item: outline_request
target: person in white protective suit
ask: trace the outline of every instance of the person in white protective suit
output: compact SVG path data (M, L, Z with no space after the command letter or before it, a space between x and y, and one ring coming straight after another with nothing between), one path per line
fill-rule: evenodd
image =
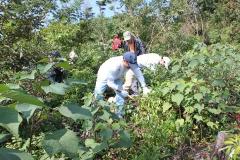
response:
M156 71L157 66L161 65L168 69L169 66L171 61L169 57L163 57L155 53L149 53L147 54L143 54L138 56L137 58L137 62L140 68L142 69L147 68L154 71L155 69ZM132 71L130 70L128 70L125 77L125 84L124 82L123 88L125 91L129 91L130 89L133 91L133 95L138 95L139 91L138 82L135 77Z
M104 62L100 67L97 74L97 79L95 87L94 95L97 100L103 100L104 96L104 93L109 86L111 88L116 92L115 101L117 108L116 112L117 116L121 118L123 114L123 108L125 99L128 95L128 91L127 93L123 88L123 83L122 79L124 79L125 74L128 70L132 70L132 72L136 77L140 83L143 89L143 91L145 94L150 91L149 90L146 85L145 80L141 71L137 63L137 57L134 53L130 52L126 52L123 56L113 57Z

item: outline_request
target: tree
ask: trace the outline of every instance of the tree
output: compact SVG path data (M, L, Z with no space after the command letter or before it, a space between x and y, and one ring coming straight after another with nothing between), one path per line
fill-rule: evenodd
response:
M27 43L31 44L33 36L37 37L36 31L43 27L46 18L48 14L55 9L56 5L56 1L54 0L4 0L0 2L0 33L1 37L0 42L0 59L4 59L6 63L5 62L5 67L20 68L15 65L11 65L18 63L23 56L22 55L24 51L24 47L23 43ZM35 54L29 51L24 54ZM35 42L36 42L41 39L39 39Z

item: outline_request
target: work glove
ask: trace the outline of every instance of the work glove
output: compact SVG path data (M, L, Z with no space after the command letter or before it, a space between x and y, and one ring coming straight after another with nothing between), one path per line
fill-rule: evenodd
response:
M152 90L147 87L144 87L143 90L143 94L144 96L148 95L151 91Z
M109 97L108 100L109 103L116 103L116 98L114 97Z
M129 96L128 92L124 90L123 91L122 89L121 94L124 98Z

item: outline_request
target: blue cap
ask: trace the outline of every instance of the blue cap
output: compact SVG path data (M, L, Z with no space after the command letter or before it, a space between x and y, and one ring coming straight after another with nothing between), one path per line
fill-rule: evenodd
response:
M128 62L131 69L134 69L138 67L137 61L137 57L135 53L131 52L125 52L123 56L123 60L124 60Z
M51 56L56 57L61 57L60 53L57 51L52 51L51 54Z

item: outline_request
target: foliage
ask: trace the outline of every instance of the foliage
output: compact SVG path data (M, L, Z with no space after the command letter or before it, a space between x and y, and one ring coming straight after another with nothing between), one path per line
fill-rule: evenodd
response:
M154 92L146 98L139 98L139 107L133 115L133 122L137 124L142 130L141 135L135 135L141 139L141 148L136 154L140 154L138 158L145 157L149 157L149 153L155 150L161 150L161 155L156 155L155 159L161 159L162 157L171 155L176 147L184 143L194 143L200 140L209 139L209 135L214 134L219 130L230 129L234 126L234 119L226 114L233 114L239 112L239 94L237 94L240 90L238 86L239 82L239 74L237 71L239 67L239 52L230 46L226 46L218 44L214 45L208 47L202 44L194 45L194 49L187 52L183 58L175 61L168 72L160 67L157 73L153 73L149 71L146 72L147 79L150 79L149 84L154 87ZM141 149L144 148L144 153Z
M0 157L15 159L75 159L168 159L186 146L200 145L201 143L212 142L216 133L220 130L229 130L236 125L235 114L239 112L239 79L239 39L239 0L233 0L173 0L169 1L161 0L144 1L140 0L101 0L96 2L99 9L99 15L86 3L81 0L28 0L16 1L2 0L0 4L0 100L0 140L1 144ZM111 51L112 36L118 33L122 39L122 32L127 30L131 31L142 40L148 51L171 57L173 62L169 70L160 68L154 73L145 69L145 79L153 91L148 97L141 97L130 100L126 107L126 122L115 117L113 104L109 104L103 101L97 103L90 92L94 91L97 69L107 58L123 54L122 48L116 52ZM47 78L52 67L63 67L68 73L64 83L52 83ZM238 156L238 136L229 138L226 151L226 155ZM64 58L53 63L48 63L47 54L53 50L58 50ZM70 50L75 50L79 58L71 66L67 61ZM111 17L104 17L109 6L115 14Z
M42 148L47 152L43 156L52 157L58 157L59 155L64 153L64 157L86 159L93 158L96 154L100 154L110 148L126 147L126 148L131 146L131 141L129 135L125 129L124 129L126 125L124 121L119 121L115 114L109 110L115 107L104 102L96 103L92 95L88 95L84 99L85 102L83 106L76 104L67 103L62 101L61 107L55 106L55 112L63 116L58 117L63 121L66 120L63 126L56 130L51 129L47 131L35 128L33 126L40 122L45 124L48 120L48 116L44 110L48 111L52 110L45 104L44 100L40 100L36 97L24 92L24 90L18 85L12 85L0 84L0 90L1 96L13 100L6 106L0 106L1 116L0 122L1 126L11 133L14 137L18 138L20 137L26 140L25 144L28 152L32 152L33 136L44 133ZM55 83L48 86L40 86L46 94L52 93L61 95L65 95L65 90L72 84L76 83L67 80L68 84L60 83ZM20 75L20 81L27 79L34 79L37 74L46 73L52 65L47 64L45 67L38 67L38 70L29 76L26 76L26 74ZM12 150L2 149L3 156L10 156L7 154L16 154ZM25 154L15 151L17 156L25 156ZM74 125L79 125L80 128L74 129ZM19 129L19 125L27 130ZM77 135L80 134L80 140Z
M229 159L233 159L234 160L238 159L240 152L240 147L239 149L240 143L240 139L239 135L235 135L237 134L233 135L229 135L231 136L225 141L224 140L224 144L227 145L223 148L221 149L224 150L226 151L226 154Z

